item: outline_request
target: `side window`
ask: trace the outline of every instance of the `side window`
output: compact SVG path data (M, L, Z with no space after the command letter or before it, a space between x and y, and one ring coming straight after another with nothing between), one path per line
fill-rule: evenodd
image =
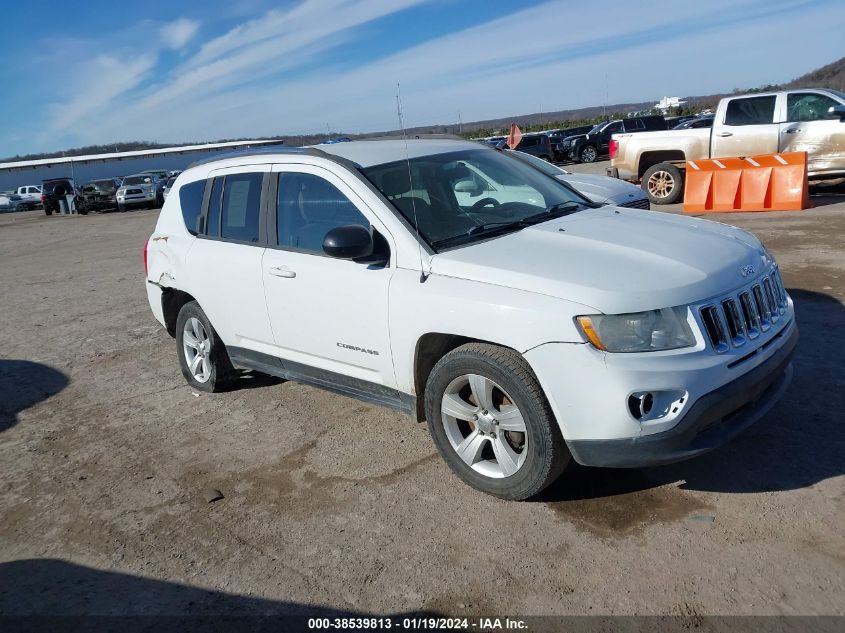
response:
M792 93L787 95L787 121L792 122L801 122L821 120L828 118L828 112L829 108L840 104L829 97L816 93Z
M622 130L622 121L618 121L608 125L602 132L606 135L610 135L614 133L618 132Z
M358 210L350 200L331 183L318 176L302 173L280 173L278 179L277 234L279 246L290 247L314 253L323 254L322 246L325 235L331 230L340 226L357 224L369 227L369 222Z
M229 239L247 242L259 242L260 209L261 193L263 177L263 173L244 173L226 176L223 189L221 223L221 237Z
M197 222L201 212L204 192L206 184L206 179L184 184L179 190L179 198L182 215L187 229L192 235L197 235Z
M772 123L774 115L776 95L762 97L740 98L729 101L726 112L724 125L737 126L768 124Z
M216 237L220 237L220 223L221 201L224 177L216 177L213 181L212 189L208 207L206 227L205 233L210 236Z
M639 119L628 119L623 122L624 127L624 131L628 132L638 130L646 128Z

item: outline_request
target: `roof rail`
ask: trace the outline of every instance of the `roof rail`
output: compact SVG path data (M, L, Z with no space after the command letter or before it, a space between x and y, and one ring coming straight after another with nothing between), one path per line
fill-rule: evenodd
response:
M247 148L242 150L237 150L212 157L205 158L190 164L187 168L192 168L198 166L228 159L273 154L301 154L326 157L327 153L321 150L310 147L299 147L274 146L268 147Z

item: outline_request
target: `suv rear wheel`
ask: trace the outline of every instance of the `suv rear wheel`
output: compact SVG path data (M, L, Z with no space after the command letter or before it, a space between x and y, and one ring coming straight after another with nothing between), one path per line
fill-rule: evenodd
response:
M595 147L588 145L581 149L579 156L579 160L583 163L591 163L595 161L598 157L598 153Z
M504 499L521 500L534 496L558 478L570 458L554 417L534 374L522 356L513 350L488 344L470 343L457 348L438 361L428 380L425 393L426 415L430 432L438 451L455 474L474 488Z
M683 175L680 169L673 164L664 162L652 166L644 173L641 186L646 192L651 202L655 204L673 204L681 198L683 191Z
M196 301L191 301L182 307L177 318L176 330L177 352L183 376L193 388L207 392L217 392L227 387L234 381L236 374L224 345L210 323L204 312Z

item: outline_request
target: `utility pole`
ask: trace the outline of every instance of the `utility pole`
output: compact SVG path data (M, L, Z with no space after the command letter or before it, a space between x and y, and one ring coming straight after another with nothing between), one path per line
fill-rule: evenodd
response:
M461 112L459 109L458 113L459 123L459 135L463 134L462 133L462 119Z
M603 110L603 118L606 119L607 117L606 113L608 104L609 97L608 78L607 71L605 74L605 96Z

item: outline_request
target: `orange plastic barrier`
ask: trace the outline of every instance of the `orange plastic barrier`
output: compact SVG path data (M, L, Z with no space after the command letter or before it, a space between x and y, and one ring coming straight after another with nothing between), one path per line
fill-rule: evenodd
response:
M686 162L684 213L797 210L810 208L806 151L739 158L704 159Z

